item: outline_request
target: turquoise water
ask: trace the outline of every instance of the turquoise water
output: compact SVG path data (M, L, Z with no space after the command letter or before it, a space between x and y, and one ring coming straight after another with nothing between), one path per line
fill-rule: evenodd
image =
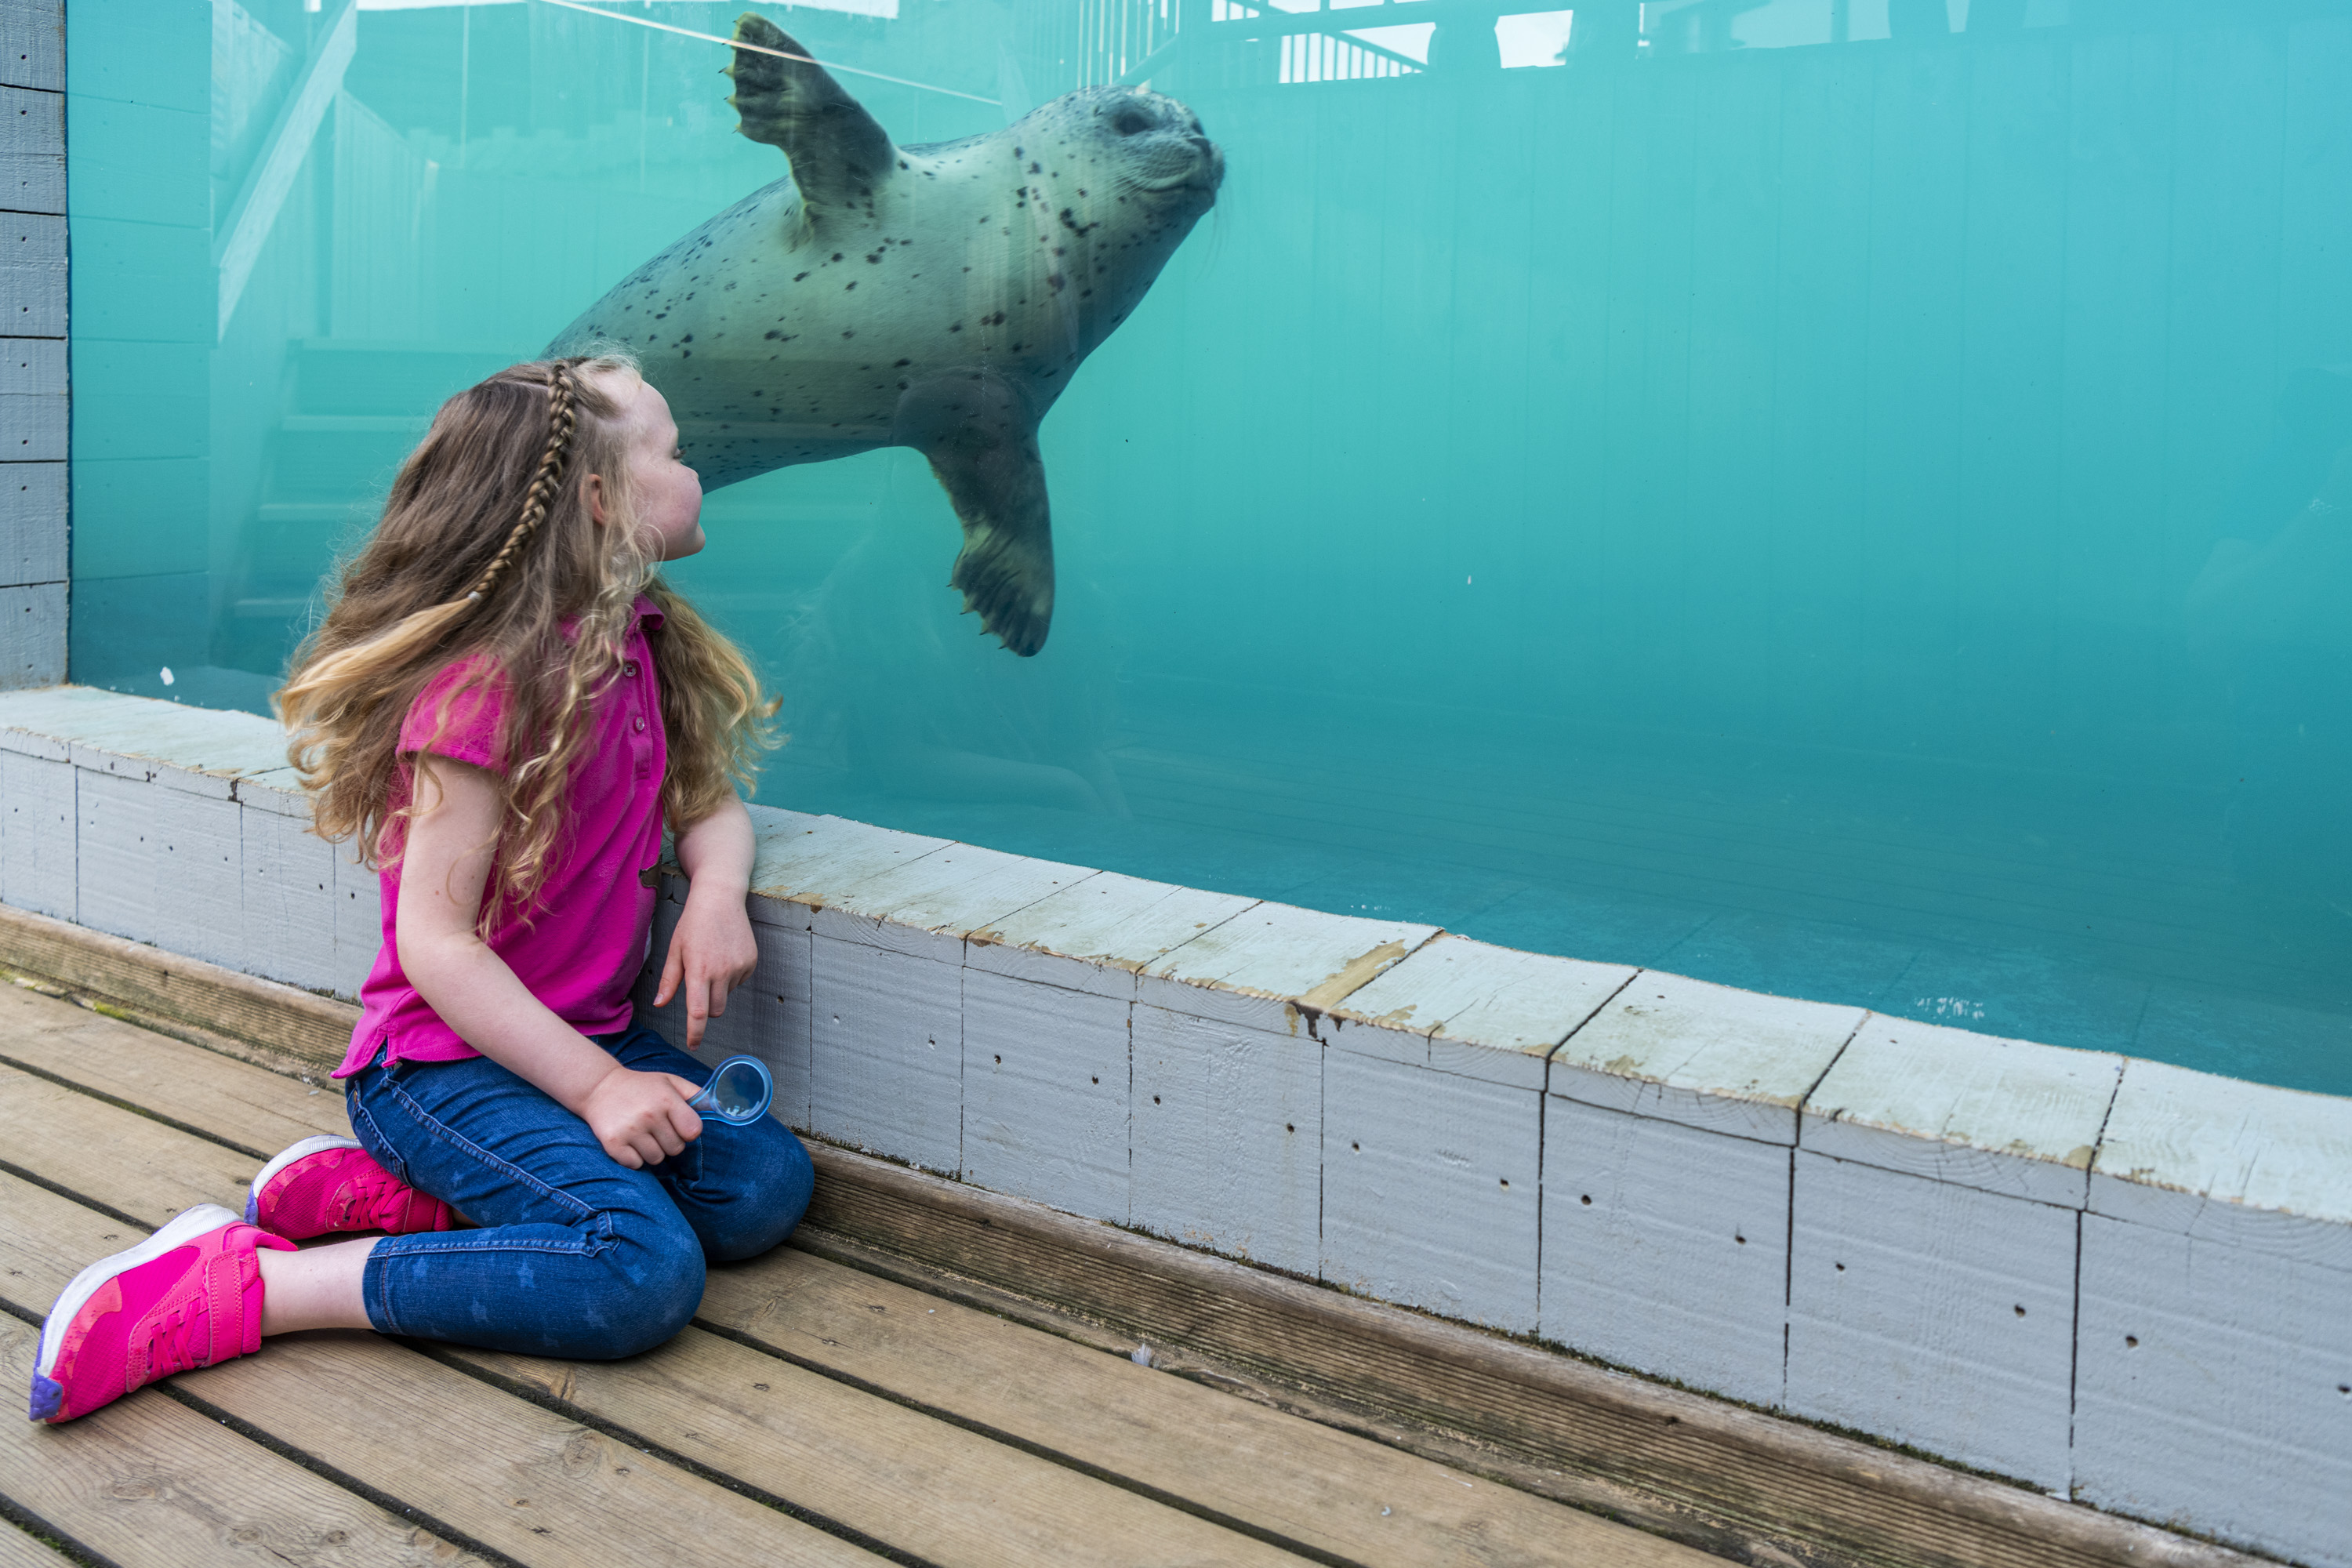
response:
M1265 20L1222 0L867 0L762 9L824 58L919 85L839 77L901 146L995 132L1030 105L1137 70L1195 111L1227 161L1218 201L1043 423L1057 587L1049 641L1030 659L982 640L946 584L957 519L923 458L902 447L779 469L709 496L709 552L674 574L760 658L793 733L761 798L1170 880L1441 924L1474 936L2336 1092L2352 1092L2352 9L2344 0L1787 0L1528 14L1432 0ZM348 547L437 398L548 341L650 256L784 173L783 154L735 134L719 46L615 18L725 35L740 5L509 4L305 11L298 0L87 0L68 13L75 411L73 679L153 695L258 709L338 549Z

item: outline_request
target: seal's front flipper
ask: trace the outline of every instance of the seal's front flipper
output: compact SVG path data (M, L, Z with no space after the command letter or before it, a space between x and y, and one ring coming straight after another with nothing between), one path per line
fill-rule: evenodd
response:
M893 444L911 447L928 456L964 528L964 543L950 574L950 586L962 593L967 612L978 612L984 631L998 636L1006 648L1024 657L1034 655L1046 641L1054 603L1054 572L1048 499L1034 418L1018 389L996 376L963 372L919 385L902 396L894 426Z
M821 221L827 212L870 205L873 190L890 172L898 151L886 131L819 66L812 62L739 47L725 73L734 79L736 90L728 101L739 113L743 136L779 147L785 153L811 218ZM764 17L747 12L737 20L735 40L791 56L806 57L808 50Z

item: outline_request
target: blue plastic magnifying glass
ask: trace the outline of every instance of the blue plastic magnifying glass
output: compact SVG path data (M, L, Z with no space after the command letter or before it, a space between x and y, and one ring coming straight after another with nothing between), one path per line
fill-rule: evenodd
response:
M772 1079L769 1069L758 1058L740 1054L719 1062L703 1089L687 1102L699 1114L740 1126L753 1122L766 1113L772 1097Z

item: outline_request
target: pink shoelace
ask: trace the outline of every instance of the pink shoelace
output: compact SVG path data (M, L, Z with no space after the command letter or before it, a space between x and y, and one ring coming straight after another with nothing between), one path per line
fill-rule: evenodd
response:
M353 1176L337 1194L336 1223L340 1229L395 1229L404 1221L412 1189L377 1168Z
M209 1363L212 1343L215 1336L211 1332L210 1313L201 1297L191 1296L152 1321L145 1350L145 1383ZM197 1344L197 1319L205 1321L201 1349Z

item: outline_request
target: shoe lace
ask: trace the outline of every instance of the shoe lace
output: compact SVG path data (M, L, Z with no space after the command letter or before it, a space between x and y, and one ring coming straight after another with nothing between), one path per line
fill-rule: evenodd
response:
M410 1188L380 1170L355 1174L338 1194L337 1225L349 1228L368 1228L398 1217L398 1211Z
M194 1297L170 1308L150 1321L147 1352L148 1376L151 1380L205 1364L198 1356L196 1343L198 1327L209 1315L201 1297Z

